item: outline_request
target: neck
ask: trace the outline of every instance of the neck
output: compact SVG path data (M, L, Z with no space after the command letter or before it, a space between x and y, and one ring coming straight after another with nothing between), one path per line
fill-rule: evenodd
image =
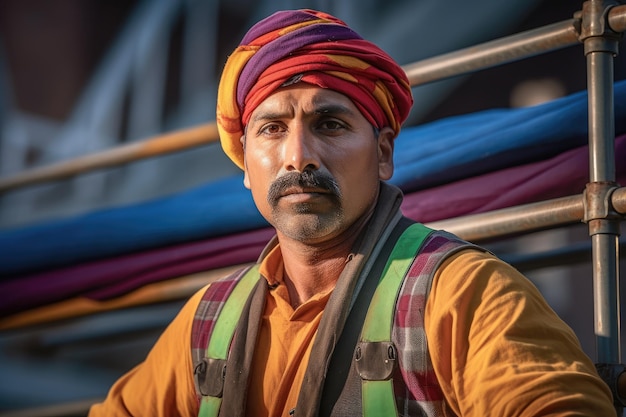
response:
M295 308L317 294L324 293L333 289L340 276L357 240L366 227L372 214L370 213L338 237L329 241L319 244L304 243L277 233L284 265L284 282L288 289L291 305Z
M400 190L392 186L382 183L381 192L376 206L348 229L337 237L318 244L304 243L288 237L277 231L277 236L280 246L284 267L284 281L289 293L291 304L295 308L315 295L334 289L336 284L348 261L353 256L360 258L368 254L387 223L398 214L402 199ZM372 233L371 239L356 241L366 233ZM359 253L353 253L357 248Z

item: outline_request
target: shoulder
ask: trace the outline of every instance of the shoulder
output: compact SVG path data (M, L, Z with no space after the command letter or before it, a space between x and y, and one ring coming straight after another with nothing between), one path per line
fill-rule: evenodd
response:
M425 324L426 330L431 338L449 346L453 340L465 341L469 344L496 344L507 339L508 335L525 328L532 328L537 335L548 329L553 332L558 333L570 343L577 344L576 338L572 331L556 314L532 282L513 267L492 254L473 249L467 249L452 255L441 264L434 278L430 294L426 303Z
M513 267L489 253L467 248L446 259L437 272L426 307L425 325L433 366L448 401L458 410L474 410L479 415L504 415L506 410L525 410L531 415L541 415L549 405L555 410L611 409L606 387L598 377L592 362L581 349L575 334L555 313L531 281ZM530 392L535 400L531 403L526 402ZM536 383L539 374L543 384Z
M188 302L184 309L189 309L186 314L188 317L187 321L191 323L190 330L193 349L205 349L214 323L227 300L237 284L251 267L245 266L238 269L206 285L195 293L194 295Z
M489 252L476 247L459 250L443 260L436 272L434 278L432 292L433 297L440 297L445 298L449 295L456 297L466 297L474 293L481 293L483 298L488 294L494 298L505 293L520 291L533 297L540 296L534 284L516 269Z

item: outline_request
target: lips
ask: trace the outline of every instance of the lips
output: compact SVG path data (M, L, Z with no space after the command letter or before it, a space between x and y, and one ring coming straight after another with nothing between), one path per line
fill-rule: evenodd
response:
M304 204L308 205L320 199L328 199L331 194L328 190L317 188L300 188L294 187L286 190L280 196L278 200L282 201L288 204L295 204L297 205Z
M330 194L330 190L320 188L302 187L289 187L281 193L280 197L286 197L291 195L302 194Z

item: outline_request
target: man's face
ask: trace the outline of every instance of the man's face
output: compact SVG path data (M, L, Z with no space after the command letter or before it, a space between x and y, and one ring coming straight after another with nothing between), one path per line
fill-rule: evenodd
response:
M325 242L338 237L372 212L379 190L379 179L388 180L393 172L393 130L384 127L378 134L349 98L337 92L304 84L278 89L256 108L251 115L244 140L245 170L244 185L250 189L259 211L276 229L279 235L310 244Z

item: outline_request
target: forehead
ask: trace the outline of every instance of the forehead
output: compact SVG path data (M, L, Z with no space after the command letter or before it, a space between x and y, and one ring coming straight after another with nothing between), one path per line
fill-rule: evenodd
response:
M252 123L256 120L270 118L288 114L293 115L298 111L302 111L306 113L341 113L348 116L363 117L350 98L336 91L319 87L304 83L279 88L258 105L251 114L250 122Z

